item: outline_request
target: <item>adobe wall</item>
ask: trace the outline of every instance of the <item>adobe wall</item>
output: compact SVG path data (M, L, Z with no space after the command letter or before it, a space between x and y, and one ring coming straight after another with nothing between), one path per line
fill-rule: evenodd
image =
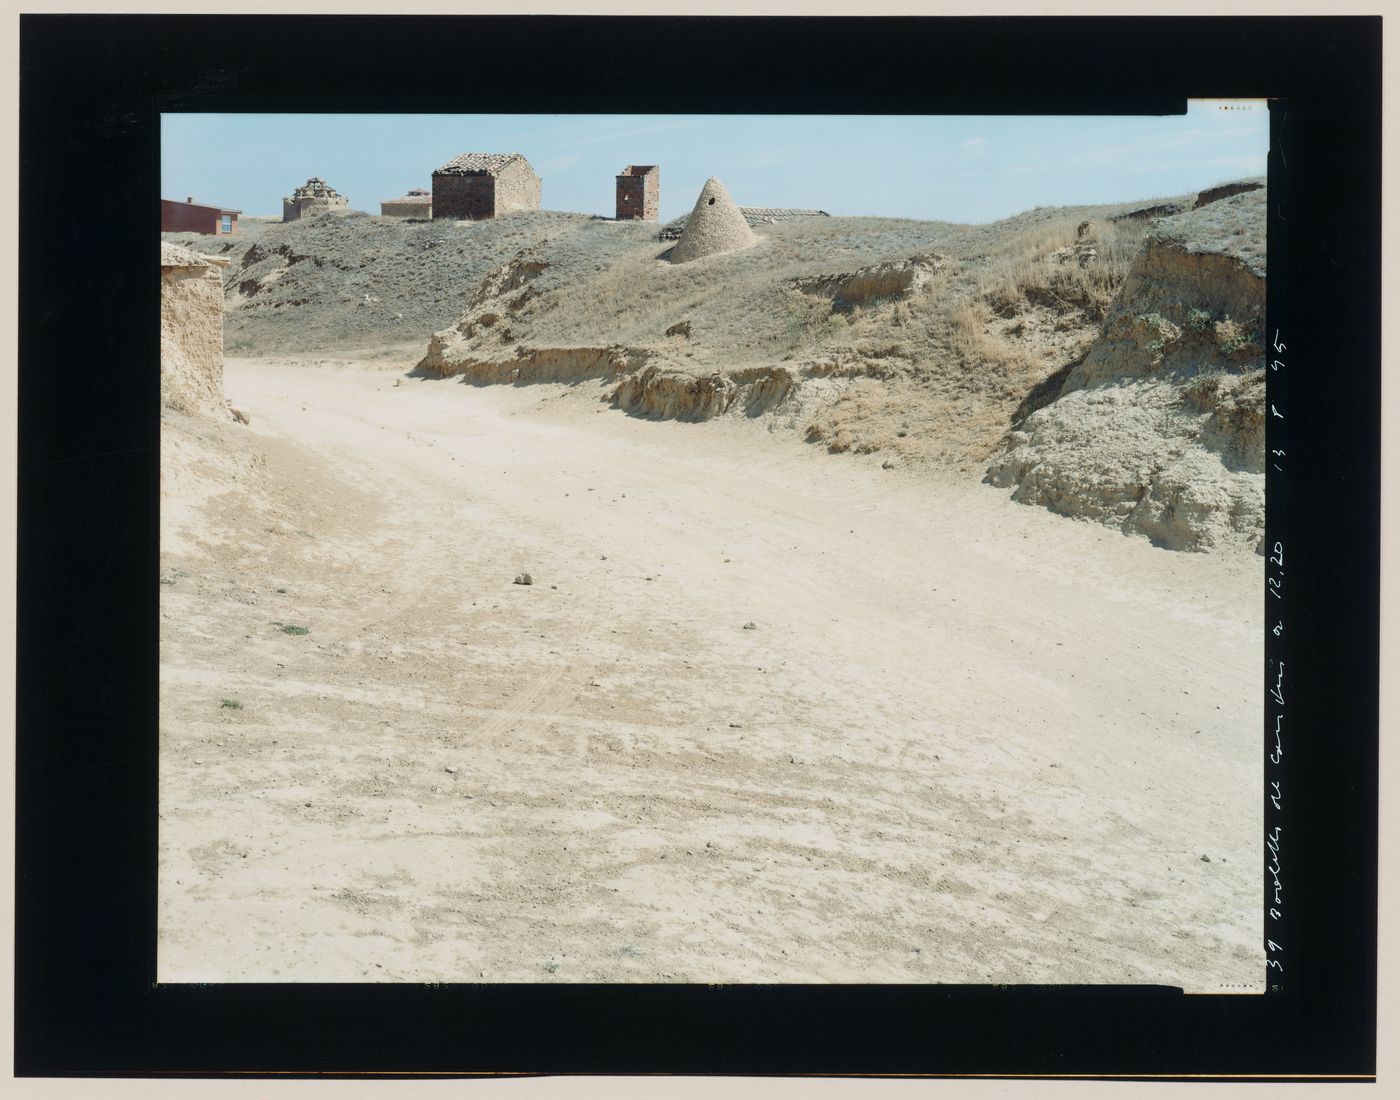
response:
M283 199L283 222L297 221L300 217L309 217L319 214L334 211L348 211L348 199L342 196L328 199L324 198Z
M429 218L432 214L432 203L430 197L424 196L418 199L409 199L389 200L381 202L381 216Z
M160 359L162 404L184 413L223 411L224 406L223 377L223 320L224 298L221 266L161 266Z
M540 209L542 192L540 179L524 160L515 160L501 170L496 179L495 215L499 215L515 211Z

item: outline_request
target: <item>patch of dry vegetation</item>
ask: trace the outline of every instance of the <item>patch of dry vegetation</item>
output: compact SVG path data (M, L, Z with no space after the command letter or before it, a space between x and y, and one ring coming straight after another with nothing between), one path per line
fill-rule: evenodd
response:
M1113 298L1122 286L1145 235L1144 222L1111 223L1105 220L1092 220L1086 235L1078 236L1078 227L1085 220L1069 214L1006 239L989 254L987 266L978 275L978 294L999 317L1015 317L1038 305L1061 314L1082 313L1088 322L1102 321Z
M1265 382L1262 339L1266 271L1259 245L1264 236L1266 194L1258 188L1219 200L1189 214L1165 218L1151 226L1095 339L1080 363L1036 387L1018 408L1004 448L988 466L989 482L1012 490L1015 499L1115 526L1173 549L1200 550L1228 546L1262 549Z
M1084 219L1082 210L1070 210L1011 227L993 239L992 248L942 272L928 292L895 307L852 319L848 329L825 333L824 350L832 353L870 338L878 330L897 336L904 351L881 397L870 384L857 385L811 418L805 436L834 450L864 453L889 450L907 458L972 469L997 451L1007 428L1034 394L1041 404L1054 398L1055 385L1093 342L1109 305L1122 286L1146 231L1142 222L1110 223L1103 217ZM891 425L905 421L902 437Z
M1012 325L999 329L995 325L996 313L984 297L974 296L968 298L950 314L950 349L964 362L977 365L990 373L1023 375L1036 369L1039 361L1026 350L1024 338L1029 326L1024 318L1018 317Z

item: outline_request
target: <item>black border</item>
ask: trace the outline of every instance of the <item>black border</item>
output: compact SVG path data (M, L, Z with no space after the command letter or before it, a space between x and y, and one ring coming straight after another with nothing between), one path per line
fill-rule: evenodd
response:
M24 16L21 22L21 215L15 1072L20 1075L543 1073L1203 1075L1369 1075L1375 1072L1379 505L1380 18L733 19L81 16ZM1289 518L1293 750L1290 784L1290 968L1283 992L1267 997L1191 997L1149 988L550 986L154 986L157 505L156 288L158 121L161 110L585 111L1099 113L1179 110L1183 96L1265 96L1287 100L1287 199L1271 211L1271 232L1287 232L1286 268L1271 263L1271 284L1287 279L1292 354L1287 435L1300 460L1269 485L1271 514Z

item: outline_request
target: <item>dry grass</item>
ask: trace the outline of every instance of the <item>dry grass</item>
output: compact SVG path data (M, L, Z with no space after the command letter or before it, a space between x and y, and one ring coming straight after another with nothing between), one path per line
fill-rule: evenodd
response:
M1267 203L1267 190L1260 189L1211 203L1198 210L1192 210L1156 225L1152 230L1153 236L1164 241L1177 241L1190 250L1216 252L1238 258L1259 275L1265 274L1267 267L1266 219L1263 213Z
M899 463L932 464L965 472L975 472L996 450L1007 428L1005 405L971 386L939 385L899 376L882 379L861 378L854 381L834 400L810 418L805 427L805 439L834 453L891 455Z
M992 453L1025 396L1077 353L1121 285L1144 232L1141 223L1111 226L1106 208L1034 211L996 226L960 227L882 219L829 219L766 227L757 247L680 266L664 261L665 242L576 226L579 242L553 240L546 252L550 264L531 285L539 296L511 320L510 339L499 350L508 356L517 344L548 347L623 346L646 349L664 365L699 372L787 364L800 369L828 365L850 378L826 406L804 414L808 438L838 452L881 453L961 465ZM948 258L915 293L839 311L829 297L797 290L795 282L934 252ZM1082 240L1076 229L1087 217L1095 224Z
M1033 358L1023 348L1007 340L993 329L994 311L984 297L971 297L952 311L949 317L951 333L951 348L963 360L981 369L1002 373L1021 373L1034 366ZM1018 320L1006 330L1009 335L1021 336L1026 332L1025 320Z
M1102 320L1112 299L1120 289L1146 232L1144 222L1113 223L1096 219L1083 239L1076 232L1083 219L1073 214L1042 223L998 243L978 277L978 294L998 316L1013 317L1037 305L1062 313L1082 312L1089 321Z
M765 227L757 247L684 265L672 265L662 259L664 243L644 242L593 267L550 270L535 285L549 295L518 327L523 341L548 345L622 344L638 347L661 347L681 358L725 367L788 361L842 351L866 339L871 329L900 328L912 320L902 301L876 303L847 315L834 312L830 299L802 293L792 286L797 278L847 270L935 250L943 231L934 223L863 221L853 227L846 218ZM688 323L691 339L678 346L667 346L666 330ZM939 297L948 284L946 274L934 278L922 297Z
M416 289L427 274L435 298L446 298L449 286L460 304L481 281L474 272L516 258L541 262L529 303L479 335L478 355L508 360L520 345L536 348L625 348L645 350L657 365L701 373L779 365L832 377L815 390L827 408L808 407L800 416L812 439L839 451L876 452L961 464L994 449L1016 410L1038 386L1080 353L1122 285L1147 228L1144 222L1111 223L1108 218L1133 207L1126 205L1038 209L978 227L868 217L817 219L761 227L756 247L683 265L670 265L654 227L556 215L517 218L494 226L369 227L373 240L351 239L349 223L282 229L304 252L314 243L326 251L325 265L297 265L265 295L285 293L287 280L311 267L348 297L363 289L346 281L357 271L376 272L373 290L387 303L375 309L411 312L388 288L412 272ZM948 258L916 293L838 312L829 298L796 290L795 282L931 253ZM1082 239L1076 230L1086 219L1093 224Z
M835 452L889 453L910 461L969 468L994 453L1020 404L1035 388L1081 354L1124 279L1143 234L1141 225L1118 227L1099 222L1081 242L1076 233L1084 212L1072 211L1003 234L992 250L962 264L951 264L919 295L894 305L852 314L844 328L829 321L820 350L868 362L873 357L890 369L884 379L854 381L832 404L809 417L806 438Z

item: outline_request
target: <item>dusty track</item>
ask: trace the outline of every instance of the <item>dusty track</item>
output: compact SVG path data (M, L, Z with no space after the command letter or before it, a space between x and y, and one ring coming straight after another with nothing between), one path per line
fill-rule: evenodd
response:
M286 360L229 360L225 387L253 424L220 430L266 457L266 475L168 517L194 517L163 563L161 979L170 980L1153 982L1203 990L1260 988L1261 744L1259 559L1179 554L1015 503L1002 492L828 455L754 422L652 423L603 408L591 386L474 387L454 381L410 381L371 365L317 366ZM272 623L306 625L309 635L288 636Z

